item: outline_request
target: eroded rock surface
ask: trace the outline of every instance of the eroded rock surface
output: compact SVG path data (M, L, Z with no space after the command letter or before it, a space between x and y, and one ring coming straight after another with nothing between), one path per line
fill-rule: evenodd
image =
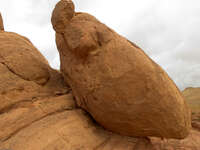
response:
M32 44L28 39L15 33L7 32L1 32L0 37L0 63L10 70L10 71L18 76L19 76L25 80L29 81L33 81L37 83L38 84L44 84L48 81L50 76L48 63L45 59L40 53Z
M4 31L3 18L2 20L1 12L0 14L0 31Z
M152 61L141 49L106 26L98 21L95 17L85 13L78 13L74 12L74 4L69 0L61 0L56 6L52 15L52 23L56 33L56 42L60 54L61 64L61 70L63 73L66 81L71 87L78 105L89 112L95 120L108 130L125 135L142 137L151 136L184 139L189 133L191 124L190 111L182 95L173 82L158 64Z
M150 150L179 150L177 149L186 150L198 150L200 143L200 130L194 128L186 139L182 140L162 140L159 138L133 138L114 134L103 129L94 122L84 111L77 108L74 104L71 94L67 94L62 96L46 98L36 100L32 103L23 103L16 108L12 108L9 112L0 115L0 124L1 132L3 131L5 136L7 131L13 131L17 127L23 123L23 126L5 138L1 137L0 144L0 149L9 149L20 150L24 149L29 150L73 150L77 149L82 150Z
M56 101L60 99L56 97L61 93L65 93L70 90L63 81L63 78L59 72L51 69L46 60L40 53L31 43L28 39L19 35L14 33L4 32L0 32L0 105L0 141L6 140L10 137L16 132L40 118L50 113L54 112L56 108L48 111L51 112L43 112L40 108L39 104L45 102L50 105L52 101ZM55 107L61 107L63 110L62 101L67 98L62 97L60 101L59 100L61 106L52 106Z
M187 102L190 106L191 108L192 106L192 113L200 113L200 88L195 88L189 87L191 88L186 88L183 92L183 96L184 96Z

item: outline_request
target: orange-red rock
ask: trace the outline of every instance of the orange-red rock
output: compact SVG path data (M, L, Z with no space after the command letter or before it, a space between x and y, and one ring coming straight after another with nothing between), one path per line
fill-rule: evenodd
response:
M75 106L73 101L68 101L68 99L72 99L70 95L66 95L70 88L64 83L63 78L60 72L51 69L46 60L27 38L14 33L6 32L2 31L4 32L0 32L0 105L0 147L2 146L1 142L6 141L10 138L16 133L36 121L50 114L58 111L62 111L66 109L71 109Z
M3 20L0 12L0 31L3 30L4 30Z
M69 93L68 95L60 96L59 97L39 99L32 103L27 103L26 105L22 105L17 108L12 108L8 113L0 114L0 126L5 135L7 135L7 131L12 131L13 134L3 140L0 140L0 149L9 149L20 150L24 149L29 150L56 150L54 149L63 150L61 149L69 150L73 150L77 149L82 150L128 150L175 150L179 149L184 150L197 150L200 146L200 132L194 128L186 139L180 140L166 139L162 140L159 138L133 138L114 134L103 129L91 120L91 119L84 111L75 108L72 97ZM21 125L21 127L17 131L13 130Z
M32 44L28 39L15 33L8 32L0 32L0 105L0 113L5 112L13 107L14 107L24 101L31 102L37 97L41 97L55 95L55 93L60 93L60 91L65 91L66 89L63 82L62 77L60 73L50 68L46 60L40 53Z
M183 139L189 134L191 124L190 111L182 95L176 86L161 67L154 62L137 46L116 33L105 25L101 23L94 17L85 13L75 13L73 3L69 0L61 0L56 6L52 15L52 23L56 33L56 42L60 54L61 64L61 70L67 83L71 86L73 93L76 98L77 104L89 112L97 122L107 129L125 135L142 137L147 136L152 136Z
M28 39L15 33L7 32L1 32L0 35L0 62L10 70L17 75L24 79L29 81L33 81L39 84L44 84L48 81L49 77L49 73L48 69L49 69L48 63L38 50L36 49Z

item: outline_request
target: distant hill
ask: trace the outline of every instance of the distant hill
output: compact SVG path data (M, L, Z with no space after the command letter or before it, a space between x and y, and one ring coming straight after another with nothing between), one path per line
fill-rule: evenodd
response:
M191 88L187 88L182 92L184 97L185 97L185 98L187 102L191 108L193 113L197 113L196 112L200 113L200 88L195 88L189 87Z

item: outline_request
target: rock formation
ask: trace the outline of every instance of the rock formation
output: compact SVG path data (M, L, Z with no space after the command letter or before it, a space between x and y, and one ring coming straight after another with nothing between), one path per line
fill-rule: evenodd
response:
M193 120L194 127L187 138L183 140L162 140L159 138L133 138L125 136L121 136L107 131L101 127L85 112L76 106L70 88L64 81L61 73L50 68L47 62L44 58L28 39L17 34L5 32L5 33L0 32L1 41L0 50L0 111L0 150L112 150L175 150L179 149L184 150L198 150L200 146L200 130L197 126L200 120ZM35 74L36 74L42 78L34 78ZM9 61L8 57L12 57L12 61ZM18 50L19 55L14 53ZM6 48L10 52L7 54ZM30 69L26 66L30 64ZM22 49L26 46L26 50ZM193 118L198 117L193 115ZM12 47L10 49L8 45Z
M4 30L3 20L0 12L0 31Z
M183 91L183 95L187 101L187 102L190 106L191 108L192 106L192 112L195 113L200 113L200 88L195 88L189 87L191 88L187 88Z
M196 88L188 87L190 88L186 88L182 93L190 107L192 111L192 125L196 128L200 130L200 88Z
M124 135L140 137L151 136L182 139L186 137L189 133L191 122L190 111L177 87L164 71L154 62L137 46L116 33L105 25L101 23L94 17L85 13L74 12L74 6L71 0L61 0L56 6L52 15L52 23L53 27L56 32L56 42L60 54L61 64L61 70L64 76L65 80L71 87L77 103L80 107L86 110L92 115L95 120L108 130Z
M40 53L32 44L28 39L15 33L7 32L2 32L0 35L0 62L10 70L25 80L34 81L39 84L45 84L48 80L49 78L48 63L45 59Z

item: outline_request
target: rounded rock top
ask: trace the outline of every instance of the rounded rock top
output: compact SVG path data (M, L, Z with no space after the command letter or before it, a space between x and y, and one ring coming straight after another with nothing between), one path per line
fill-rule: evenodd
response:
M54 28L56 32L62 32L65 27L66 23L67 25L69 21L73 18L75 11L74 3L70 0L61 0L61 1L57 3L54 10L52 14L52 18L51 19L53 27Z

